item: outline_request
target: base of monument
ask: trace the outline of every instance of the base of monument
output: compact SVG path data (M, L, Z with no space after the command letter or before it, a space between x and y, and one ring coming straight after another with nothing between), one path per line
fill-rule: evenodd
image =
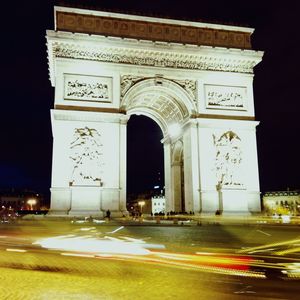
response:
M72 209L74 210L51 210L50 209L46 216L53 217L62 217L66 218L81 217L90 217L96 218L94 217L100 218L104 218L106 215L106 211L96 210L76 210ZM111 211L111 218L118 218L125 217L129 215L129 211Z
M47 214L47 216L64 216L64 217L68 216L68 210L54 210L50 209Z
M203 211L198 215L205 216L211 216L215 215L228 216L238 217L240 216L244 217L245 216L250 216L252 215L251 212L247 211L225 211L219 212L219 214L215 213L218 211Z
M104 216L104 212L99 210L70 210L68 213L69 216L78 217L98 217L103 218Z
M129 212L127 211L111 211L111 217L114 218L118 218L125 217L129 216Z
M228 216L237 217L241 216L242 217L247 216L251 216L251 213L248 211L224 211L220 214L223 216Z

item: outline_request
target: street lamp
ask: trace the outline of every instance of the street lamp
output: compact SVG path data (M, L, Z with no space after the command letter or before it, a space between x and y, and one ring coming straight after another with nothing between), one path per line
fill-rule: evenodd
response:
M142 211L144 204L145 206L145 201L139 201L138 204L140 205L141 209L141 214L142 216Z
M27 204L31 205L30 206L30 210L33 210L33 206L36 205L37 201L36 199L29 199L27 202Z

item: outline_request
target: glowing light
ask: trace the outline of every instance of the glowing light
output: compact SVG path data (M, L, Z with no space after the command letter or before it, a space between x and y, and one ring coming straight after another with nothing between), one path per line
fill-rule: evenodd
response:
M60 254L64 256L68 256L83 257L93 258L96 256L92 255L83 254L73 253L62 253Z
M96 228L94 227L84 227L79 229L82 231L88 231L93 230Z
M41 239L33 244L38 244L45 248L50 249L79 252L91 253L100 254L104 253L109 254L120 254L143 255L147 255L151 253L150 251L142 247L140 243L127 242L116 238L112 239L105 238L101 239L97 239L90 237L84 237L71 235L69 236L62 236L50 238Z
M93 219L93 222L98 224L102 223L106 223L104 222L106 221L102 220Z
M268 244L260 246L248 248L243 249L237 252L242 253L253 253L263 251L267 249L271 249L275 247L286 246L290 246L300 242L299 238L294 240L290 240L282 242Z
M73 221L72 219L71 223L85 223L88 221L84 220L79 220Z
M179 124L175 123L175 124L170 125L168 129L168 130L170 137L175 137L179 136L181 132L181 128Z
M7 248L6 251L13 252L21 252L22 253L27 252L27 250L19 249Z
M140 205L141 209L141 213L142 215L142 211L144 204L145 206L145 201L140 201L139 200L138 205Z
M64 256L73 256L102 259L128 260L138 262L168 265L176 267L213 273L247 277L266 278L265 273L251 270L251 266L258 266L278 269L280 267L275 264L268 264L254 260L251 257L239 256L218 255L210 253L206 253L202 256L200 251L196 254L190 254L150 251L144 248L151 246L164 246L162 245L154 245L148 244L143 240L126 237L121 238L107 237L100 239L93 238L90 236L84 236L86 237L71 235L61 236L39 240L34 244L39 244L43 247L50 249L63 250L60 254ZM288 277L298 277L299 265L287 265L285 271L289 273Z
M37 200L33 198L28 200L27 199L27 204L31 205L30 206L30 209L33 210L33 206L36 205L37 201Z
M118 228L111 232L109 233L115 233L124 228L124 226L122 226Z
M286 215L282 215L282 223L290 223L290 216Z

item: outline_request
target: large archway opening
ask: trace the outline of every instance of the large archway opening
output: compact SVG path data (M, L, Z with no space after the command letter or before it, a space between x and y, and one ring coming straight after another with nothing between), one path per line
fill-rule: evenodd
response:
M125 82L127 85L122 99L121 108L129 117L129 121L127 125L128 143L131 138L130 128L131 126L141 129L144 127L134 122L132 116L139 115L143 115L150 123L154 124L160 133L160 137L154 143L158 143L162 142L159 147L164 150L161 156L161 162L159 167L149 158L152 154L150 145L146 146L146 141L149 137L144 130L141 138L143 145L139 143L134 151L141 150L141 156L151 164L155 168L153 172L156 178L164 173L160 180L164 180L165 212L181 212L186 210L184 180L185 174L184 169L183 158L184 140L183 136L185 132L188 132L190 116L195 112L195 105L188 91L176 81L165 79L161 77L154 77L141 80L136 82L129 76ZM134 189L140 190L142 188L145 190L158 185L154 180L146 186L142 183L138 181L143 177L136 172L134 175L131 164L127 164L127 203L132 200L130 196ZM130 154L130 147L129 145L127 159L130 160L130 156L133 155L135 160L140 159L137 154ZM146 169L145 161L140 161L137 165ZM188 133L185 134L187 142L189 140ZM144 199L134 199L136 203ZM146 178L150 180L150 176L145 174ZM151 212L151 207L148 207L148 211ZM141 147L147 147L142 150ZM190 203L189 207L193 207ZM157 157L153 159L156 161ZM140 185L140 187L133 185Z
M133 207L139 200L146 199L150 200L152 196L164 195L164 158L163 145L161 142L163 135L162 130L155 121L148 117L140 115L132 115L127 124L127 206L129 211L134 209ZM145 209L149 210L151 208L147 206Z

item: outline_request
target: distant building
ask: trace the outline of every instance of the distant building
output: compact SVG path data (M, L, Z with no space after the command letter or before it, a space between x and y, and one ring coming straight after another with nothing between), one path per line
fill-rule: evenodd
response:
M5 190L0 190L0 207L4 206L4 207L8 208L10 207L15 209L16 210L36 210L40 209L40 208L43 203L43 197L41 194L34 192L36 191L22 190L9 189Z
M300 192L299 190L295 191L291 191L287 190L288 191L278 191L266 192L263 196L263 205L265 212L272 214L276 213L279 214L283 214L300 215Z
M151 198L152 206L152 213L155 214L162 213L166 213L166 206L165 208L166 202L164 194L159 196L154 196Z

